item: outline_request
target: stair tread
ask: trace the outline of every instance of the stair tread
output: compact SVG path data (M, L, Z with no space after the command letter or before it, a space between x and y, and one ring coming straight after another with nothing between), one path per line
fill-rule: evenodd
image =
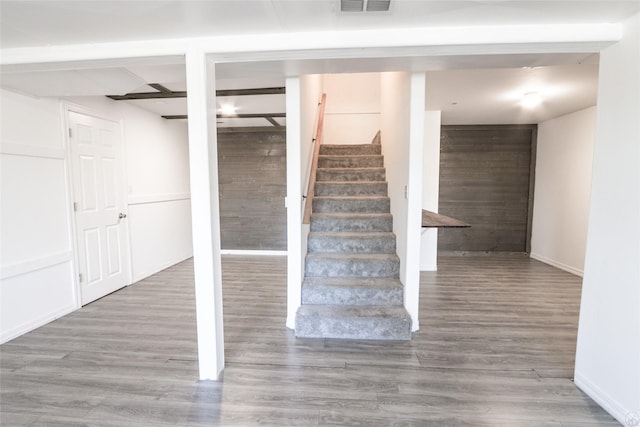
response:
M350 238L378 238L383 237L394 238L395 236L393 232L369 231L313 231L309 233L309 237L315 236L318 237L327 237Z
M328 315L332 317L345 318L366 318L377 317L386 318L399 317L409 319L408 311L402 306L382 306L378 305L374 306L350 305L322 305L306 304L300 306L299 313L303 315Z
M390 259L397 260L398 258L397 254L385 253L331 253L317 252L307 253L307 257L316 258L343 259L365 260L369 259L373 260L374 259L382 260L383 259Z
M369 199L389 199L389 196L373 195L349 195L345 196L341 195L332 195L328 196L324 195L326 196L314 196L314 200L317 199L341 199L339 200L348 199L356 199L360 200Z
M390 217L393 215L390 213L382 213L374 212L370 213L356 212L352 213L344 212L339 212L335 213L329 212L323 212L319 213L312 213L312 217L333 217L343 219L352 217L357 218L361 218L365 219L375 217L375 218L386 217Z
M303 286L323 286L346 287L386 288L403 288L402 284L398 278L390 278L370 277L366 278L354 277L305 277L303 281Z

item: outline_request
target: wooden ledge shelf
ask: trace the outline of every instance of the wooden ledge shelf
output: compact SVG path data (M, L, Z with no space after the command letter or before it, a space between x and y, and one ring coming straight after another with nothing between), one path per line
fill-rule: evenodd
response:
M471 227L471 225L457 219L422 209L422 228L464 228Z

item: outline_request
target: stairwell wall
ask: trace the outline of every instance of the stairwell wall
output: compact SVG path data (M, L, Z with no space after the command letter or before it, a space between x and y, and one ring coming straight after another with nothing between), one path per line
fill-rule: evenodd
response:
M381 138L393 221L393 230L396 235L397 253L400 260L400 279L404 285L405 306L412 319L412 331L419 330L418 315L419 293L420 249L420 228L422 185L422 149L424 141L425 82L424 73L389 72L381 74Z
M381 103L380 98L380 73L356 73L354 74L324 74L322 83L327 96L324 131L325 141L331 144L366 144L370 143L380 128Z

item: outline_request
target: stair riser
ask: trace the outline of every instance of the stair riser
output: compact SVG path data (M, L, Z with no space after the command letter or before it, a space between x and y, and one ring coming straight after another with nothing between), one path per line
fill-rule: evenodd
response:
M312 215L310 226L311 231L340 232L391 232L393 227L391 215L382 215L378 217L363 219L326 216Z
M316 182L329 181L385 181L385 168L369 168L368 170L344 168L340 169L325 169L317 168Z
M315 184L314 195L317 196L387 196L388 187L386 182L344 182L340 183L330 182L318 182Z
M381 318L377 317L369 318L350 319L347 321L341 318L337 318L316 316L306 316L299 312L296 317L296 337L313 338L358 339L381 340L400 340L405 341L411 339L411 323L409 319L401 317L389 317Z
M331 253L387 253L391 254L395 253L396 247L395 236L383 237L369 237L365 236L359 237L319 236L310 235L308 242L308 252Z
M383 288L374 288L321 285L305 286L303 285L302 292L302 304L354 305L403 306L403 292L402 288L395 287Z
M358 168L379 167L383 167L383 157L379 155L375 155L373 156L319 156L318 163L318 168Z
M386 213L390 212L390 202L389 198L383 198L363 199L355 198L349 199L327 198L318 198L313 198L313 205L312 210L316 213Z
M322 144L320 147L320 154L323 155L377 155L381 154L381 145L368 144L356 145L334 145Z
M396 258L382 259L354 259L346 257L340 259L317 257L307 257L305 265L305 275L309 277L384 277L395 278L399 277L399 260Z

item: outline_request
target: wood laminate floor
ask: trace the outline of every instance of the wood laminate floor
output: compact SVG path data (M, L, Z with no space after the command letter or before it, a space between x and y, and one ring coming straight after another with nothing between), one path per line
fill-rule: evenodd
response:
M438 273L421 273L421 329L410 342L392 343L297 339L284 326L286 307L286 258L228 256L223 258L226 356L227 365L221 382L197 382L196 341L192 262L187 261L104 298L0 347L0 425L193 426L395 426L618 426L615 420L574 386L572 381L581 279L525 257L440 257Z

